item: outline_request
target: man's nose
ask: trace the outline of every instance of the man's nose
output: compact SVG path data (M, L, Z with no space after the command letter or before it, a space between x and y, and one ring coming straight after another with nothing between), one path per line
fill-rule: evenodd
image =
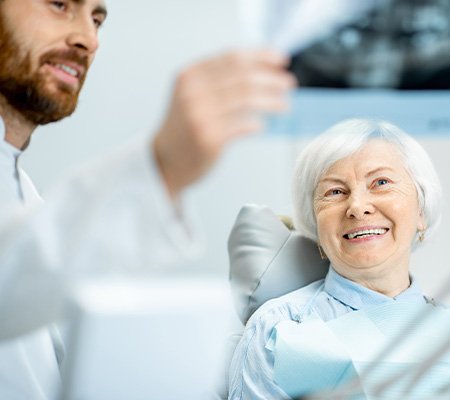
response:
M375 207L372 200L370 194L366 193L356 192L358 193L351 193L348 199L348 207L346 213L347 218L354 218L360 220L364 218L364 216L372 214L375 212Z
M83 18L80 18L73 22L72 31L67 35L67 42L70 47L74 47L81 50L85 51L89 55L94 55L97 50L99 46L98 35L97 29L93 22L91 18L87 19Z

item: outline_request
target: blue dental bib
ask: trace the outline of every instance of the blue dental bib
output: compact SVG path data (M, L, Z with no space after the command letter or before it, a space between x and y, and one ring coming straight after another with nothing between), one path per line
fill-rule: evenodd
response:
M450 389L450 352L447 345L450 337L450 309L417 302L390 302L349 313L326 323L313 313L304 322L284 321L276 326L266 347L274 353L274 381L289 395L294 398L324 391L332 391L350 383L355 386L354 394L345 398L374 400L423 399L437 393L444 388ZM440 347L446 350L437 351L439 357L431 361L432 366L421 374L419 372L432 352Z

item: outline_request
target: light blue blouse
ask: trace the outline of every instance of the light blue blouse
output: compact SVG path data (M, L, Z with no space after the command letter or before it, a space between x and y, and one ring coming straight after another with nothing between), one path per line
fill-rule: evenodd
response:
M274 362L272 352L266 348L273 329L279 322L289 320L300 321L312 312L318 315L325 321L333 319L352 311L388 302L403 301L418 301L427 303L417 283L413 280L409 288L394 298L389 297L360 285L345 278L330 268L326 278L280 297L269 301L257 310L247 323L243 336L234 353L230 369L229 399L236 400L260 400L291 399L273 380L273 368Z

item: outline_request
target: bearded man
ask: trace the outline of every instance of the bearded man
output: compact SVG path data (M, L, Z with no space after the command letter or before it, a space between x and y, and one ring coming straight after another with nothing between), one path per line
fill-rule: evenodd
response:
M285 107L284 93L295 85L294 79L284 69L287 59L270 51L234 52L194 64L182 72L178 78L166 118L152 140L132 144L122 152L108 156L82 170L60 187L45 205L34 206L40 199L27 175L18 166L18 159L29 143L36 126L61 120L75 110L79 93L98 48L98 30L105 20L107 12L102 0L0 0L0 256L0 398L11 400L52 399L56 397L63 348L50 324L62 318L64 304L79 279L88 279L91 275L113 270L157 267L166 268L190 252L195 243L185 217L181 196L184 188L208 172L229 140L258 131L261 127L260 113L282 111Z

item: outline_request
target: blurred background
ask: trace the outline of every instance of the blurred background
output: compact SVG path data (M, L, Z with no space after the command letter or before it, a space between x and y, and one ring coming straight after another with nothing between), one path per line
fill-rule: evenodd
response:
M290 41L294 34L287 23L261 32L261 23L267 20L271 1L239 0L170 0L158 1L132 0L128 1L108 0L109 17L100 34L101 46L81 97L77 112L64 122L40 128L34 135L31 146L23 158L22 164L44 195L56 181L78 164L112 148L119 147L137 136L149 135L156 130L165 110L175 77L182 67L204 57L237 47L259 46L268 43L294 55L292 69L298 71L302 86L332 87L328 89L300 89L293 97L292 114L282 121L269 120L272 131L233 144L208 176L189 191L188 196L199 219L198 223L205 236L206 250L204 257L189 267L226 278L228 270L226 244L228 233L241 206L246 203L266 204L280 214L291 214L290 193L291 172L296 155L307 140L341 118L360 115L389 119L415 135L431 155L444 185L446 206L441 227L415 255L413 271L419 278L425 292L432 295L449 273L446 247L450 242L450 234L445 230L450 224L449 194L450 188L450 165L448 158L450 147L450 97L446 91L422 91L428 86L449 86L449 6L447 1L369 1L357 11L358 20L351 20L348 10L336 13L335 5L350 6L362 1L315 1L321 4L332 30L316 32L310 37L303 33L304 42ZM286 6L285 15L291 15L293 0L273 0L271 5ZM326 26L306 12L305 17L311 27ZM411 4L421 7L424 18L415 17ZM387 88L421 89L421 93L407 90L394 91ZM399 3L400 14L392 12L393 3ZM377 88L368 92L364 87ZM311 6L313 2L305 0L305 4ZM269 8L261 9L263 2ZM346 87L345 91L335 88Z

